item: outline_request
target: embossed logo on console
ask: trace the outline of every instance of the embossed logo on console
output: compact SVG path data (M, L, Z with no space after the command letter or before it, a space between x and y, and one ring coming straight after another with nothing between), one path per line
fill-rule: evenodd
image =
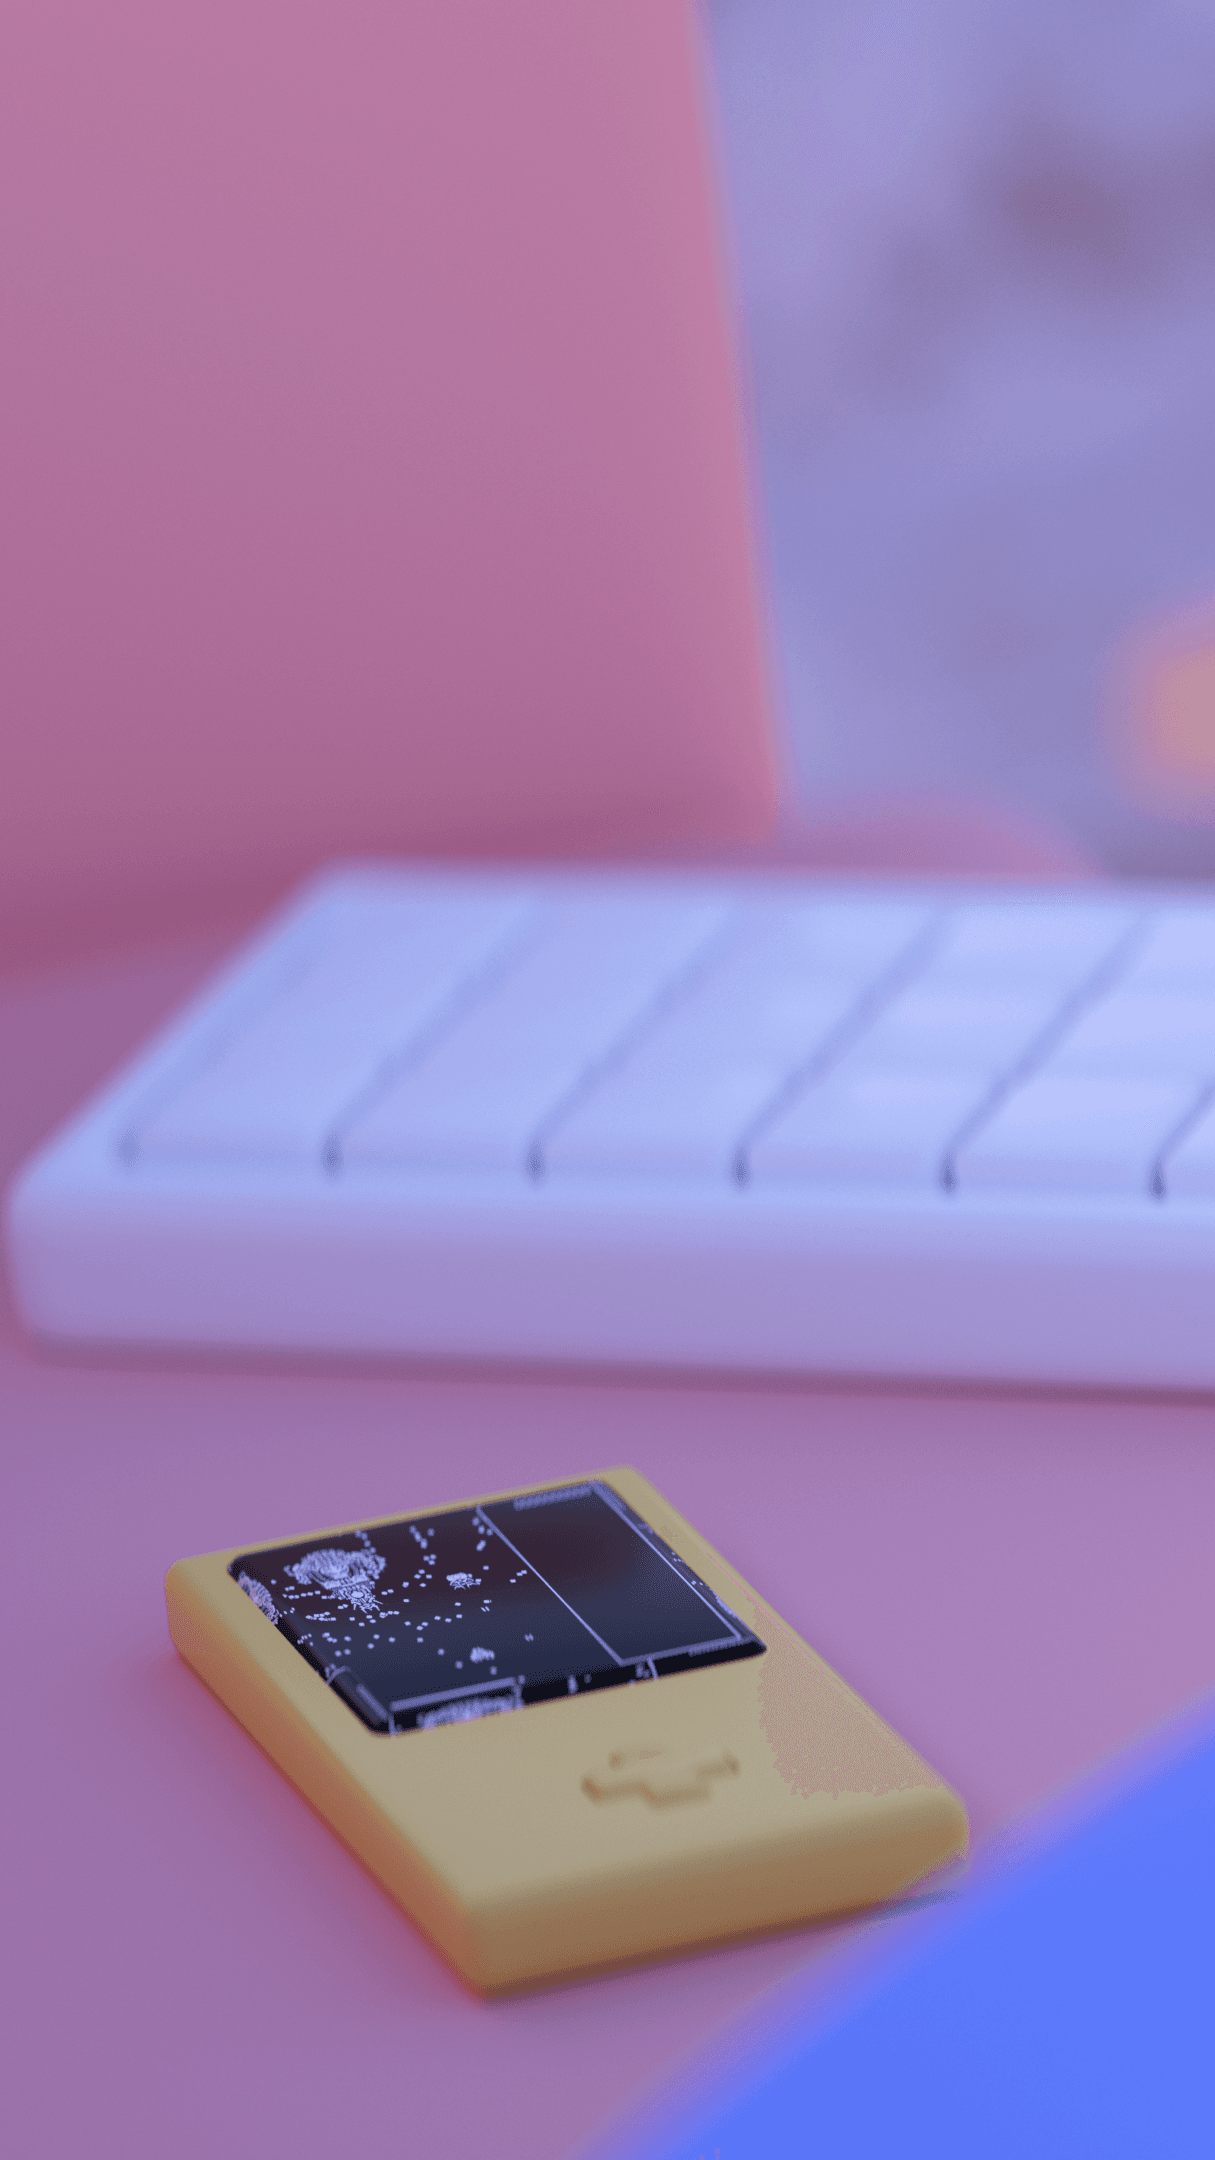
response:
M685 1751L650 1746L614 1750L602 1765L586 1775L582 1782L584 1792L597 1803L633 1797L642 1799L655 1808L683 1802L709 1799L718 1780L738 1775L739 1763L728 1751Z

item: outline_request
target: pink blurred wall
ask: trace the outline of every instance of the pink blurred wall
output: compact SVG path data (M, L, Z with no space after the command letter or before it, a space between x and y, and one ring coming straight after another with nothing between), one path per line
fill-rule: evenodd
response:
M440 8L417 0L44 0L8 13L0 39L0 141L5 299L0 504L0 946L21 949L73 925L168 919L219 894L267 892L318 859L346 851L644 850L738 841L765 829L774 805L765 680L737 393L703 131L694 25L686 0L464 0Z

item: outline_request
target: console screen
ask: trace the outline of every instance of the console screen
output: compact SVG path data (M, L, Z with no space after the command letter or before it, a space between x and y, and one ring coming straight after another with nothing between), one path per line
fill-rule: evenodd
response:
M595 1480L241 1556L229 1571L247 1595L369 1727L386 1735L503 1714L545 1699L606 1687L630 1685L762 1652L765 1646L668 1545L608 1485Z

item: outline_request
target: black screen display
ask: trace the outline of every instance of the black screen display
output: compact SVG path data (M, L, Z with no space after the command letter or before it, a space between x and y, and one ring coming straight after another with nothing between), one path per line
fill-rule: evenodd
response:
M507 1712L553 1697L639 1682L762 1652L765 1646L667 1544L608 1486L592 1481L241 1556L229 1568L240 1587L369 1727L383 1733L422 1729Z

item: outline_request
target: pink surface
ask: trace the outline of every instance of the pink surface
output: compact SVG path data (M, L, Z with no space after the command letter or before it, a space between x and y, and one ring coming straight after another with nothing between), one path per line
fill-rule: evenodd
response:
M315 861L344 852L636 849L753 838L773 812L766 701L738 411L688 0L519 0L436 7L419 0L47 1L6 11L0 34L0 193L5 198L0 554L4 783L0 795L0 945L16 951L63 920L163 921L227 891L267 893Z
M474 2002L171 1653L164 1620L161 1576L182 1552L622 1459L635 1461L963 1792L979 1840L1215 1682L1215 1588L1208 1547L1215 1488L1215 1406L644 1384L410 1373L49 1364L31 1354L6 1313L0 1347L4 1481L7 1735L3 2047L6 2126L15 2150L40 2154L204 2155L226 2147L318 2156L384 2138L389 2148L536 2160L567 2154L724 2020L839 1940L838 1929L798 1935L503 2005ZM0 996L1 1176L209 963L225 941L201 938L11 981Z

